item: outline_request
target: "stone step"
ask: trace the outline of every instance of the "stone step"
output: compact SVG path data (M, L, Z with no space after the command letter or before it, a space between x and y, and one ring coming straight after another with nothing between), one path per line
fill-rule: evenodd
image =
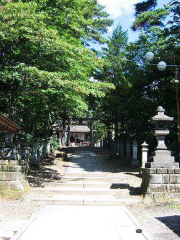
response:
M84 173L81 172L77 173L71 173L73 172L69 173L67 171L66 176L69 177L106 177L105 174L104 174L100 172L98 173L99 172L94 172L86 173L88 172Z
M73 195L73 198L63 198L59 199L39 198L32 198L28 200L35 202L38 202L42 204L49 205L87 205L92 206L90 205L105 206L114 206L123 205L134 204L142 201L139 199L125 199L127 198L121 199L112 199L98 198L100 199L95 198L93 199L91 195L91 199L83 199L82 196L76 196L76 198L75 199Z
M58 183L63 185L64 184L76 184L74 185L78 184L76 185L80 184L84 184L91 185L91 184L96 185L108 185L112 184L104 181L89 181L85 180L87 181L76 181L78 182L74 181L61 181Z
M24 173L20 172L0 172L0 181L13 181L24 180L26 177Z
M10 165L0 165L0 171L13 172L21 172L25 170L22 166L18 165L14 165L10 164L12 165L8 164Z
M100 182L99 183L95 182L74 182L76 183L72 182L74 183L70 182L61 182L57 184L62 187L80 187L89 188L93 187L100 188L104 187L105 188L110 188L112 184L108 183Z
M128 193L129 191L127 189L119 190L115 190L100 188L99 189L95 188L71 188L67 187L69 188L57 188L52 189L37 188L32 190L35 192L48 194L53 193L57 193L63 195L72 195L72 196L76 195L80 195L84 196L89 195L108 195L110 196L118 192Z
M63 176L60 182L68 181L71 182L69 181L73 182L84 181L90 182L88 181L93 182L108 182L106 181L111 180L111 178L105 177L82 177L84 176L80 177L76 177L75 175L75 177L71 176Z
M0 163L0 165L19 165L19 161L15 160L2 160L1 158Z

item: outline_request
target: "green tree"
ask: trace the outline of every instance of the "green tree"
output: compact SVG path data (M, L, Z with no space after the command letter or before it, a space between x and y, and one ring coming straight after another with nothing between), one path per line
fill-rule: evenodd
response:
M96 54L85 46L90 40L104 42L102 35L112 22L101 6L94 0L88 1L70 0L56 1L49 1L45 0L33 1L22 1L1 1L0 14L0 74L0 97L1 113L7 113L20 123L23 129L27 132L35 132L35 135L42 136L46 134L51 123L59 118L67 118L74 116L84 115L88 108L87 97L90 93L101 98L112 85L105 83L93 83L89 80L91 75L97 68L101 69L103 65L103 61L98 58Z
M157 4L157 0L147 0L140 3L135 4L135 15L136 19L132 26L132 28L134 31L139 30L146 30L152 26L159 26L163 27L164 26L163 21L169 14L169 13L168 9L164 8L159 9L161 8L156 9Z
M104 99L103 98L101 113L102 111L102 118L108 129L112 131L114 128L115 134L115 138L118 139L120 130L124 121L125 121L125 116L123 110L123 105L125 102L126 92L128 88L128 83L126 80L123 69L124 67L124 60L126 53L125 53L128 41L127 32L122 30L122 27L119 25L113 32L112 36L109 40L107 44L107 48L105 48L102 54L104 59L105 63L103 70L99 73L97 77L105 82L109 82L115 84L115 89L108 93Z

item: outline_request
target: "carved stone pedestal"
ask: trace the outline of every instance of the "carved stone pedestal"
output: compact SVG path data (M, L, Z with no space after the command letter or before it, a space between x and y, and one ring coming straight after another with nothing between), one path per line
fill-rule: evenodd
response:
M25 193L29 192L30 191L30 187L26 179L26 175L27 167L24 165L23 167L23 163L22 161L20 166L19 161L15 160L0 160L0 197L4 198L13 199L19 199L23 197Z
M150 201L150 202L154 201L158 202L176 200L180 200L180 169L178 168L142 168L142 176L143 180L141 185L142 189L145 194L145 201Z

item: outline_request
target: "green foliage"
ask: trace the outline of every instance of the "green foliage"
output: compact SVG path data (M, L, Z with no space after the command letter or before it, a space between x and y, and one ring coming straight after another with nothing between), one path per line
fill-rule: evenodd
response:
M96 137L96 141L98 141L104 138L106 133L105 128L106 130L106 127L104 123L103 123L99 120L100 121L96 121L95 124L95 128L96 132L95 137Z
M157 5L157 0L148 0L135 4L135 17L139 16L137 15L140 14L145 11L154 10Z
M56 150L60 149L60 145L57 139L55 138L54 137L51 141L51 151L54 152Z
M125 119L124 113L122 110L122 105L125 101L126 92L129 87L129 83L127 81L125 77L124 70L124 63L125 53L128 41L127 32L123 31L121 26L117 26L117 28L113 31L113 35L109 40L107 46L102 53L105 63L104 67L102 71L97 73L97 77L105 82L109 82L115 84L115 89L112 89L105 97L102 101L101 112L101 116L104 123L110 129L114 124L116 129L115 131L117 136L120 129L120 122L122 123Z
M135 31L139 29L146 29L152 26L164 26L163 22L161 21L163 20L169 15L169 11L165 9L158 9L155 11L147 11L143 12L137 16L137 18L133 24L132 27L133 30Z
M84 116L88 109L87 95L91 94L101 99L114 85L99 82L94 84L89 80L93 72L97 69L101 69L104 63L96 54L85 46L89 41L106 42L102 35L112 23L107 14L99 4L94 0L64 0L60 1L56 0L51 1L45 0L27 1L16 0L14 1L1 1L0 14L0 87L0 107L2 113L7 113L12 119L20 124L23 131L32 135L35 137L48 136L51 124L56 120L62 118L68 119L72 117Z
M140 31L139 39L133 43L127 42L126 34L122 32L120 27L114 31L111 39L109 40L107 49L102 54L105 61L105 65L99 77L105 81L113 82L116 88L106 95L102 102L102 119L106 127L106 132L110 132L114 134L115 139L135 139L141 144L145 139L150 145L151 151L156 143L152 136L151 131L153 127L149 123L149 119L156 114L156 110L158 106L163 106L166 110L166 114L174 117L174 124L171 128L171 134L167 140L167 144L173 151L173 155L177 150L177 119L175 95L175 91L174 87L170 82L174 77L174 67L167 67L166 71L162 72L158 70L156 65L162 60L166 61L169 66L175 63L179 65L180 59L179 29L178 24L180 14L178 11L180 5L176 1L170 6L166 6L162 9L155 9L156 1L145 1L150 5L139 5L137 18L133 26L139 27ZM145 61L145 54L149 51L154 52L155 58L152 65ZM164 23L164 19L168 14L170 19L167 27ZM174 17L177 21L173 21Z

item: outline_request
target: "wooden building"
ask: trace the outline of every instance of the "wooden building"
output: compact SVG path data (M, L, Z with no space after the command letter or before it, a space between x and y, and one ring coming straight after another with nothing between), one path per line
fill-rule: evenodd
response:
M11 133L15 133L19 131L20 129L20 127L16 124L1 114L0 115L0 132Z

